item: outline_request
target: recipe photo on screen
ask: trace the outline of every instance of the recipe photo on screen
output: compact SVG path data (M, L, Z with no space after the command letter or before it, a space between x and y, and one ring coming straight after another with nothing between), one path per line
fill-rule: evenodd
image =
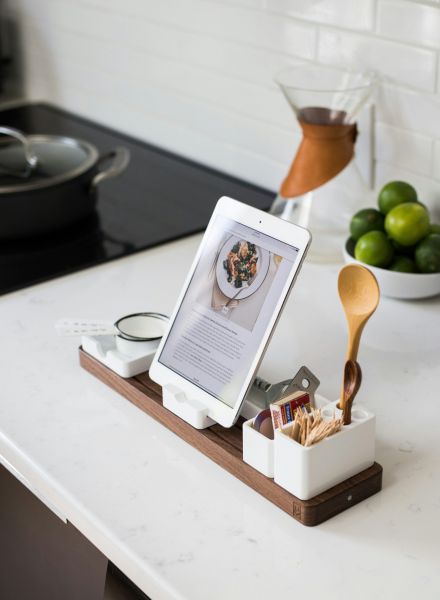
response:
M209 237L205 241L202 253L159 358L159 362L231 407L235 405L242 387L286 283L291 275L299 252L297 248L222 216L217 215Z

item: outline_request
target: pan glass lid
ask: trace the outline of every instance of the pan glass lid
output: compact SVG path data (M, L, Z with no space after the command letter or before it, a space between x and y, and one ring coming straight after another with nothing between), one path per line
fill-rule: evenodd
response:
M27 167L23 145L16 140L5 138L0 141L0 185L22 185L28 183L31 187L34 182L47 180L48 184L51 179L71 174L72 177L83 172L92 166L97 159L97 153L93 146L73 139L53 136L28 136L30 149L37 159L37 166L30 173Z

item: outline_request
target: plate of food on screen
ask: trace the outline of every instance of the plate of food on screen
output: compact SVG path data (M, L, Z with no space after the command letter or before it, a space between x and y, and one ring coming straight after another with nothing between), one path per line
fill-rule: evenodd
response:
M247 240L232 235L224 244L220 250L217 261L216 268L216 276L218 285L221 291L226 297L231 298L243 299L248 297L257 291L263 282L268 272L270 261L270 252Z

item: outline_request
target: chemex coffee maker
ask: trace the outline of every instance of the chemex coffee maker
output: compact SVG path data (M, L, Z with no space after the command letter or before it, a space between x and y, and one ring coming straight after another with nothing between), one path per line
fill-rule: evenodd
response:
M313 241L309 254L313 261L330 262L341 259L341 251L351 215L367 203L368 189L354 160L357 131L356 119L370 97L373 89L374 77L373 73L358 73L318 66L305 65L291 68L280 73L275 79L297 117L303 136L289 171L280 188L279 193L271 208L271 213L310 229L313 235Z

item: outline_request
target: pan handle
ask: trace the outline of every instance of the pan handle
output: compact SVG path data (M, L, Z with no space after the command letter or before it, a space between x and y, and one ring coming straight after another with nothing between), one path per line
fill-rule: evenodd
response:
M27 167L26 171L29 171L29 173L35 169L37 165L37 156L32 152L30 144L28 139L25 134L18 130L18 129L2 126L0 128L0 133L14 138L18 140L23 146L24 153Z
M112 161L108 167L98 172L93 178L91 184L91 188L96 188L98 184L107 179L118 176L120 174L125 170L128 165L130 158L130 153L128 149L124 147L117 147L111 152L101 157L98 162L98 166L103 162L111 159Z

